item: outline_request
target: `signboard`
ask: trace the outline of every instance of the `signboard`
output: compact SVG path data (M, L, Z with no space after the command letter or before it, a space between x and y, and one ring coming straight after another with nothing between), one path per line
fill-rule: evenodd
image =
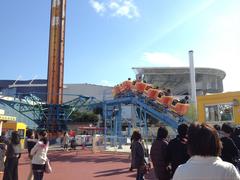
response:
M16 117L12 116L0 115L0 120L14 121L16 121Z

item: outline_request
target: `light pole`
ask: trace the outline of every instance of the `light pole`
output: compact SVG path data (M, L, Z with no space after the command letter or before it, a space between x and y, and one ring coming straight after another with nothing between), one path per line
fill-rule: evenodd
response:
M190 50L189 53L189 64L190 68L189 66L190 72L190 79L191 95L191 104L192 104L194 108L193 109L194 120L196 120L197 116L197 103L196 90L196 86L195 71L194 63L193 54L193 50Z

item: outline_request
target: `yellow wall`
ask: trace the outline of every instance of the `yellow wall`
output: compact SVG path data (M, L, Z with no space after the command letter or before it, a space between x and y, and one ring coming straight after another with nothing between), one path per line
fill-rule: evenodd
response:
M205 105L218 104L228 103L232 103L234 99L238 100L239 103L240 101L240 92L229 92L225 93L222 93L210 95L202 96L198 96L197 99L198 120L200 122L205 122ZM233 114L234 120L233 120L235 124L240 124L240 108L239 104L234 106L233 107Z
M24 148L24 142L26 134L26 130L27 126L25 123L17 122L5 122L7 123L3 123L3 130L7 130L9 129L15 131L20 131L22 132L21 137L21 147Z

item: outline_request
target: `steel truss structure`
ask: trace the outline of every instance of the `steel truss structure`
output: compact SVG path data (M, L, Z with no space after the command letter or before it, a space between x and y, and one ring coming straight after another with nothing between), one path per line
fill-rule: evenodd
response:
M127 96L121 96L115 99L103 101L103 114L105 121L105 136L112 136L116 137L114 144L118 143L121 148L122 130L123 119L122 116L122 106L128 105L132 105L135 109L136 121L136 127L141 130L144 137L148 137L148 116L152 117L164 123L172 128L176 130L179 124L183 122L189 121L184 116L180 116L174 113L167 107L163 105L150 100L146 97L141 95L135 95L132 93L128 93ZM135 127L131 122L128 122L128 132L127 136L130 137L130 129Z
M4 98L0 98L0 103L1 103L10 107L27 118L33 121L38 124L39 128L46 129L50 131L66 130L67 126L66 125L69 120L70 115L77 109L84 110L92 110L93 108L101 106L101 102L93 97L89 97L80 95L76 95L76 98L70 101L66 102L62 104L48 104L42 101L38 97L33 94L37 93L30 93L26 94L18 94L12 99Z

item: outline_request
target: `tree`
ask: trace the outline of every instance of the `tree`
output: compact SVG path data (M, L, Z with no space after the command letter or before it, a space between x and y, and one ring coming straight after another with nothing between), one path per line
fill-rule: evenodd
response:
M102 107L97 107L93 109L93 112L98 115L98 114L102 115L103 110Z
M188 111L186 115L186 116L190 122L194 122L197 121L197 114L196 109L194 104L189 104L189 106L190 106Z
M71 118L73 122L89 123L90 123L94 124L98 122L99 119L98 118L97 114L96 114L92 112L86 111L84 112L76 111L72 113L70 117Z

